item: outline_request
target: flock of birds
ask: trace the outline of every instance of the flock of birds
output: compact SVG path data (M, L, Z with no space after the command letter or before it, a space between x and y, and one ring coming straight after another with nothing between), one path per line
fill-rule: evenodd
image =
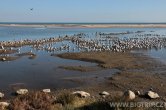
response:
M17 41L0 41L0 50L10 50L17 49L20 54L20 52L22 47L27 46L31 47L32 50L41 50L49 52L68 52L93 51L108 51L119 52L123 52L131 50L140 49L153 49L151 48L157 49L166 48L166 37L163 36L165 35L153 34L141 34L142 32L140 31L136 31L133 37L122 37L122 38L117 35L120 35L133 34L133 32L117 33L101 33L97 32L93 35L95 36L91 38L89 34L82 33L76 34L72 36L67 36L69 35L56 37L47 38L36 40L32 40L28 39Z

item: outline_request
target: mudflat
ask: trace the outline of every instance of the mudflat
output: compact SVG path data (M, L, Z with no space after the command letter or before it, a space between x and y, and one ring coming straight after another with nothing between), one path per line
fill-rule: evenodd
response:
M163 87L165 87L166 79L165 70L166 66L160 62L155 59L149 57L149 56L138 53L132 53L128 52L124 53L104 52L83 52L79 53L67 53L55 55L62 58L77 60L78 60L97 63L99 67L106 68L118 69L121 71L116 74L115 74L111 77L105 77L105 83L101 84L91 87L87 90L93 91L93 92L98 90L98 92L102 90L113 91L123 91L127 90L140 91L145 92L148 90L153 89L153 90L158 92L159 94L163 96L162 99L166 99L165 95L166 89Z

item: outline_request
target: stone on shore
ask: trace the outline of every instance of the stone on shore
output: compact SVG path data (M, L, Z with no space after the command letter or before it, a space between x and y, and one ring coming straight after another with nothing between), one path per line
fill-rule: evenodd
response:
M140 94L141 96L141 92L140 91L136 91L135 94L139 96Z
M152 91L148 91L145 95L152 99L160 98L158 97L160 96L156 93Z
M15 92L19 95L23 95L28 93L28 90L26 89L20 89Z
M86 92L82 91L76 91L71 94L77 95L82 98L90 97L90 94Z
M6 109L9 105L9 103L7 102L0 102L0 110L6 110Z
M108 92L104 91L98 94L101 95L103 97L109 96L110 94Z
M43 89L42 91L45 93L50 93L52 91L49 89Z
M0 92L0 98L3 98L4 96L4 94Z
M134 100L136 97L134 92L130 90L129 90L125 92L124 95L126 99L130 100Z
M2 61L6 61L6 58L2 58Z

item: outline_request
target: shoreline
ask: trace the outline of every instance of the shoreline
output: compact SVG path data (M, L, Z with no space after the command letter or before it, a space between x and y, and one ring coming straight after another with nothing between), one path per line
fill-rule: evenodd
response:
M79 60L89 62L95 62L99 65L96 65L105 69L106 68L114 69L118 69L121 71L114 74L109 78L105 78L106 83L102 86L106 89L111 88L110 90L113 90L124 91L128 89L131 89L135 91L138 90L144 91L149 90L150 90L152 87L154 91L156 91L165 97L165 95L166 89L163 89L163 88L165 84L164 84L166 77L164 74L166 71L165 72L166 65L163 63L154 58L150 57L150 56L139 53L121 53L97 52L93 52L85 53L87 52L84 52L80 53L75 53L59 54L58 56L61 58L76 60ZM99 59L97 60L94 59Z
M60 54L56 53L49 54L51 58L57 57L65 59L75 60L93 63L97 64L93 66L75 66L71 65L71 66L63 64L57 68L65 70L70 77L64 78L63 81L68 81L74 84L78 84L78 87L72 87L64 89L53 89L47 85L46 88L51 89L51 93L43 93L42 90L46 87L39 89L33 90L30 88L24 88L29 90L28 94L21 95L15 95L16 89L25 89L22 87L18 87L13 91L9 91L11 94L10 95L12 98L7 99L7 95L4 91L5 97L0 100L1 101L6 101L10 103L12 109L15 108L20 107L21 104L25 106L22 108L29 106L36 110L35 106L37 101L49 104L47 105L53 107L59 103L62 109L67 106L63 102L73 97L72 93L79 90L87 92L92 95L88 98L79 98L79 100L75 99L75 95L72 101L80 103L76 106L72 103L68 103L75 108L87 106L93 106L93 104L88 102L86 103L81 101L89 101L93 100L93 103L97 103L104 100L103 104L104 103L108 103L112 101L122 101L124 95L126 91L130 90L136 93L140 90L141 95L136 95L135 101L145 101L149 102L154 101L161 101L166 102L166 98L165 94L166 90L165 88L166 80L166 74L164 76L166 65L147 55L140 53L133 53L129 50L135 50L138 48L129 49L125 48L125 51L113 51L113 49L102 48L96 45L95 46L96 42L87 42L89 41L79 39L79 33L77 37L68 36L64 36L57 38L47 38L34 40L30 40L10 41L11 42L6 41L0 42L2 43L0 54L2 54L1 58L2 62L10 60L15 60L5 54L14 54L16 56L13 58L20 58L25 56L32 60L36 58L37 54L33 53L33 51L22 53L19 53L20 50L17 48L27 46L31 46L34 48L40 49L40 46L46 44L61 42L65 40L73 42L81 46L84 44L84 46L93 47L98 47L95 49L101 48L100 50L94 50L75 52L74 51L70 52L65 52ZM151 90L159 94L160 98L154 99L152 100L146 97L145 96L146 92ZM154 44L154 42L158 43L159 42L165 44L162 39L145 39L149 41L149 44ZM107 97L103 97L99 94L103 91L107 91L106 92L110 93L111 100ZM57 50L61 50L63 48L41 48L46 51L53 49L53 52ZM55 96L57 98L52 102L48 103L48 101L45 102L45 97L51 99ZM74 71L78 75L81 71L81 75L75 77L68 71ZM64 45L63 43L64 49L68 49L69 45ZM117 97L121 100L116 100L117 93L121 95ZM111 70L118 70L111 74ZM60 72L54 71L53 75L57 75L56 73ZM104 72L99 70L105 70L108 69L108 71ZM58 93L64 93L62 96ZM40 104L36 106L41 106L44 104ZM145 43L141 44L146 47ZM59 101L58 97L62 97L59 99L62 101ZM125 33L117 33L120 34L127 34ZM93 72L97 73L99 74L93 74ZM85 77L81 76L83 73ZM15 54L17 51L19 54ZM55 85L51 87L55 88ZM51 72L49 70L48 74ZM141 32L137 31L136 33ZM15 96L12 96L13 93ZM132 44L136 44L135 42ZM68 93L66 96L66 92Z
M166 24L152 24L154 23L150 24L74 24L70 23L72 24L0 24L0 26L5 27L25 27L40 28L166 28Z
M9 102L11 102L11 108L15 107L15 108L19 107L22 102L24 102L26 108L28 103L29 102L36 104L35 100L40 100L41 102L48 103L48 101L45 102L45 98L43 100L43 97L49 97L49 100L52 97L56 97L55 101L54 103L50 102L48 106L51 107L55 105L63 109L65 108L66 104L63 103L64 101L72 99L72 103L68 102L66 103L68 104L74 108L87 106L91 106L94 104L92 103L97 103L101 101L103 101L103 103L118 102L116 101L121 102L122 100L127 102L130 100L123 100L124 94L126 90L139 91L142 93L140 94L144 94L149 90L153 89L152 90L156 92L160 95L160 98L151 100L143 95L139 96L138 94L134 100L134 102L136 102L145 101L150 103L151 102L155 101L164 102L166 101L166 99L165 95L166 89L164 88L166 83L166 77L163 73L163 70L165 70L166 66L160 62L153 58L149 57L149 56L138 53L123 53L101 52L82 52L78 53L67 53L56 55L62 58L76 60L80 60L88 62L96 62L100 67L100 64L104 64L109 66L103 67L102 65L102 68L107 68L118 69L121 71L112 75L111 77L107 76L108 77L103 76L105 81L101 82L97 82L94 84L81 87L65 89L58 89L54 91L51 91L51 93L43 93L39 90L35 91L29 91L29 93L24 95L16 96L11 99L8 99ZM85 91L91 95L90 97L86 98L81 98L77 97L76 99L70 97L73 97L72 93L79 90L84 91ZM106 97L102 97L99 93L103 92L101 91L106 91L111 94L110 95ZM71 81L80 80L78 79L74 79ZM98 61L94 59L97 57ZM59 96L61 101L59 103ZM39 103L38 106L42 106ZM109 59L109 62L106 61ZM96 79L98 79L97 76ZM34 97L31 96L36 96ZM35 98L38 97L37 99Z

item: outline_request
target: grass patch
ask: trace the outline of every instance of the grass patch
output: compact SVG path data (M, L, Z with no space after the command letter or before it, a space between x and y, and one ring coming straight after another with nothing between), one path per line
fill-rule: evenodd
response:
M30 93L29 93L25 95L21 95L17 97L13 100L12 100L10 105L9 110L38 110L36 109L40 110L38 109L43 110L50 110L56 106L52 103L55 101L55 97L54 96L50 94L46 94L42 92L32 92Z

